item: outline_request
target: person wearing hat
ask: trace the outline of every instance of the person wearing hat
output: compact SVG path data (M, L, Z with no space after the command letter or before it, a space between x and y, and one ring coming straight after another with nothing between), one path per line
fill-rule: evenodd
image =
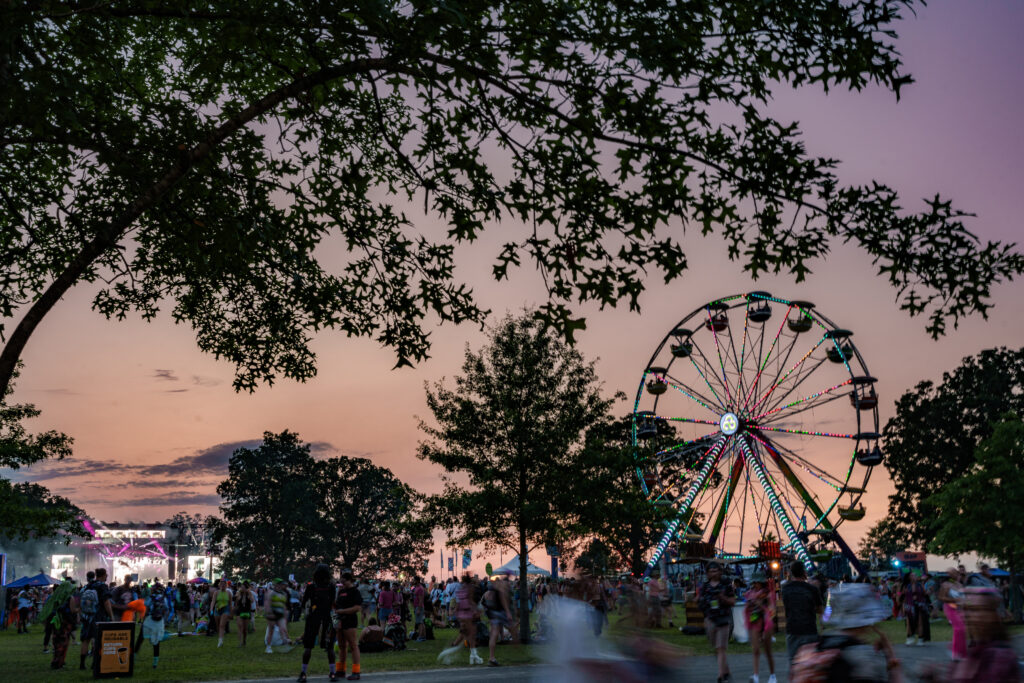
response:
M827 630L817 642L803 645L794 660L790 672L790 681L825 680L832 682L855 681L859 683L902 683L903 679L900 661L896 657L891 643L875 625L888 617L888 613L870 583L844 584L832 592L830 599L831 615Z
M707 580L699 588L698 603L705 616L705 628L711 645L716 651L718 666L718 683L732 681L726 653L732 627L732 606L736 603L735 593L730 582L722 580L722 566L715 561L707 565Z
M751 586L745 593L746 603L744 613L752 647L753 661L753 674L750 679L750 683L759 683L759 668L760 650L763 645L770 673L767 683L776 683L775 666L772 650L772 633L774 629L775 607L774 592L770 590L767 579L763 571L757 570L750 579Z

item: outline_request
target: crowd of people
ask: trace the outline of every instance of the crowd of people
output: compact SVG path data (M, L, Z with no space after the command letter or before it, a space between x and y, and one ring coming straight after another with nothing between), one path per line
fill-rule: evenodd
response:
M952 628L951 669L925 672L929 681L997 683L1018 681L1016 654L1007 646L1005 594L985 564L975 576L956 566L937 576L907 572L897 578L833 581L807 576L801 563L793 563L781 578L766 566L744 574L710 562L695 572L667 580L658 576L520 581L511 572L480 578L468 574L459 579L369 580L345 572L337 582L326 565L319 565L306 585L279 578L258 583L245 580L164 584L158 581L135 584L129 576L119 583L110 583L105 567L89 572L81 585L68 580L53 588L28 588L9 594L10 624L23 634L34 620L44 626L44 652L52 651L51 668L64 668L69 646L77 635L80 644L79 667L85 670L100 622L133 621L140 624L134 654L151 644L153 667L158 667L161 643L173 635L207 635L222 648L232 627L238 632L238 647L246 647L258 615L265 619L264 647L267 654L302 645L300 682L304 681L316 646L326 650L331 681L344 677L357 681L361 674L360 653L404 648L407 640L433 640L435 624L456 629L456 634L437 659L452 664L461 652L468 651L469 663L499 666L496 645L518 639L521 602L534 616L531 640L544 641L554 637L551 596L578 605L587 630L599 639L613 615L641 630L667 628L693 629L682 606L695 603L703 615L702 630L716 654L719 683L732 680L726 651L739 617L749 638L753 660L751 683L760 683L762 660L768 671L767 683L776 683L774 642L780 618L784 616L786 654L790 662L790 681L815 680L825 666L842 673L821 680L902 681L901 664L877 623L891 618L905 622L908 647L928 643L933 619L947 619ZM301 639L292 640L287 625L304 621ZM477 651L485 645L488 649L486 661ZM819 621L828 629L819 634Z

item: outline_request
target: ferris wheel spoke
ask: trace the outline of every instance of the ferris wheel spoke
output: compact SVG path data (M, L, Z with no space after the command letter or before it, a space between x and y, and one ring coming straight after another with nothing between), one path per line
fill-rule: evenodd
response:
M839 389L853 383L853 379L850 378L827 389L811 394L800 399L750 418L751 421L757 422L762 420L767 417L795 407L799 405L815 401L823 396L827 396ZM820 403L826 403L828 400L841 397L833 395ZM803 409L791 413L787 413L787 415L802 411Z
M723 448L732 437L723 434L711 445L702 458L700 470L697 476L691 483L678 509L675 518L670 522L658 544L652 557L648 563L646 574L654 567L676 534L680 525L687 516L699 491L707 482L718 461Z
M785 390L773 397L772 400L762 404L761 410L772 410L787 402L823 364L828 362L826 358L822 358L809 365L804 367L797 373L792 382Z
M755 428L760 431L768 431L806 436L833 438L857 439L857 434L845 434L805 430L757 424Z
M724 407L728 405L722 398L712 385L707 376L701 369L691 353L689 358L694 368L705 382L712 394L720 405ZM693 349L699 353L705 365L706 369L710 367L707 358L696 342L691 337L691 342ZM724 388L716 373L712 372L708 372L707 374L714 376L720 387Z
M746 410L750 400L752 397L756 388L760 386L760 380L764 370L768 363L784 328L789 314L792 309L792 305L790 305L786 313L783 317L782 321L769 349L767 354L762 363L759 363L759 368L756 376L749 391L744 397L742 406L739 410Z
M743 393L746 389L746 378L743 372L743 362L735 347L734 336L731 325L728 329L729 345L730 354L726 356L731 358L733 367L737 378L736 388L738 393ZM745 345L750 306L749 299L745 308L743 342Z
M796 496L800 498L815 516L815 527L822 524L827 528L832 528L827 518L827 511L823 511L821 502L814 493L803 484L795 472L779 451L769 442L759 441L759 450L766 452L773 463ZM807 528L804 522L803 527Z
M711 314L711 309L709 306L706 310L708 317L707 323L711 330L715 344L720 367L722 371L722 379L725 390L727 401L726 405L732 405L733 402L730 394L728 382L725 370L725 366L722 357L721 347L715 327L713 318Z
M841 492L847 483L833 475L819 466L803 457L777 440L773 440L752 433L753 438L766 448L771 449L780 455L784 455L793 461L810 474L837 492Z
M720 421L714 420L709 420L693 418L671 417L667 417L655 415L652 419L674 422L704 424L718 426Z
M762 424L769 424L790 418L804 412L817 409L848 396L848 394L833 394L828 397L789 411L777 413L761 420Z
M705 444L711 435L692 440L683 441L670 447L654 453L652 457L656 458L663 455L676 452L688 446L695 446L699 444ZM657 462L664 462L668 459L664 459Z
M665 378L670 386L713 413L719 415L725 411L725 408L676 378L666 372Z
M781 503L774 489L762 464L746 439L741 438L739 441L746 457L749 466L752 470L767 494L777 521L781 522L786 534L795 550L798 558L808 567L813 567L813 563L805 546L797 536L796 531L785 509Z
M803 357L784 375L774 383L765 394L763 394L750 410L755 411L777 390L779 386L787 380L792 373L802 366L808 357L810 357L827 338L824 334L813 347L805 353Z

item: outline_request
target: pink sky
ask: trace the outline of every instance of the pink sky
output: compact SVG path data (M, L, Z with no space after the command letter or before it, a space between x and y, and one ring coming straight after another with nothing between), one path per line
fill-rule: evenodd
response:
M75 459L40 471L46 485L84 507L95 518L113 521L156 521L180 510L215 512L215 483L224 476L226 456L235 444L254 444L264 431L292 430L323 448L370 458L424 492L439 490L439 470L416 459L417 416L427 417L423 385L458 373L465 345L479 346L483 337L475 328L445 326L434 331L433 358L415 368L393 371L394 355L368 340L351 340L333 331L318 335L319 377L306 384L286 383L241 396L231 389L232 367L200 353L188 328L173 325L166 316L154 322L107 322L88 308L91 291L80 287L58 305L30 342L15 399L34 402L44 411L37 428L57 428L75 437ZM907 70L917 78L898 105L891 94L874 89L861 93L779 92L771 110L777 117L801 121L811 153L841 158L840 176L851 184L875 178L901 190L907 207L920 209L919 198L940 192L979 216L969 225L983 239L1020 240L1024 177L1024 60L1020 60L1018 35L1024 24L1024 4L1015 0L933 4L898 26ZM584 308L589 324L579 343L584 355L595 357L607 390L633 394L653 348L680 317L713 298L762 288L784 298L813 300L824 314L856 333L855 341L880 383L882 425L892 414L893 401L921 379L936 379L966 356L995 345L1020 346L1024 337L1024 284L1017 282L997 288L989 321L974 317L937 342L927 338L923 320L909 318L894 306L895 292L875 275L867 256L839 244L804 284L770 276L753 284L714 239L687 238L690 271L669 287L653 281L642 299L642 314ZM459 273L474 286L481 302L497 314L539 303L543 296L539 275L521 270L510 283L496 284L488 277L498 234L462 252ZM877 471L865 500L869 511L864 521L842 527L853 544L884 513L891 483ZM494 233L522 228L506 222ZM438 572L436 551L430 573Z

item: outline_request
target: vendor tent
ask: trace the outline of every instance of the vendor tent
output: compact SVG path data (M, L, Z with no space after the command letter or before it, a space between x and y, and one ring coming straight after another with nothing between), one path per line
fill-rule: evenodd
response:
M493 572L499 574L509 571L515 575L518 575L520 570L520 562L518 556L516 556ZM529 562L527 564L527 575L536 575L548 577L552 575L550 572Z
M49 576L43 573L30 577L23 577L4 586L6 588L36 587L60 584L60 580Z

